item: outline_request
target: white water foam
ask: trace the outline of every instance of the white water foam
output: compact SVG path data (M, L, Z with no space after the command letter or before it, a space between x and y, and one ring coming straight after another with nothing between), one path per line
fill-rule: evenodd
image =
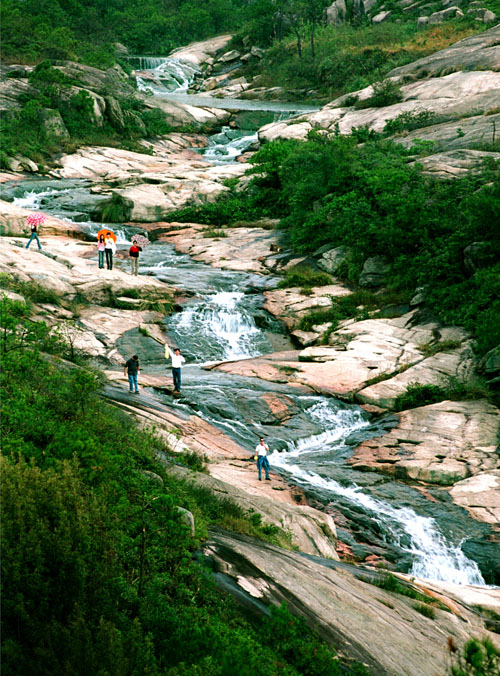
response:
M222 359L227 360L256 356L261 352L252 345L252 338L260 334L252 316L243 308L238 305L245 295L241 292L232 292L222 291L207 297L198 305L185 309L179 316L176 326L177 330L184 333L189 333L193 335L197 332L211 340L215 340L223 353Z
M50 196L63 194L71 191L68 189L64 189L50 188L44 191L35 191L35 190L27 192L21 197L16 197L12 200L14 205L23 208L36 210L40 209L41 203L44 198Z
M301 439L290 445L290 452L274 452L270 457L270 461L273 466L284 470L303 486L313 486L333 495L339 495L360 507L379 524L383 526L383 530L391 536L394 542L413 557L411 574L424 579L472 585L486 585L476 563L465 556L460 545L447 542L433 518L418 515L414 510L408 507L397 508L384 501L367 495L355 484L345 487L334 480L303 469L290 461L308 453L324 449L330 444L338 443L354 430L363 428L369 424L361 412L349 409L332 410L326 401L309 408L310 417L330 427L324 433Z

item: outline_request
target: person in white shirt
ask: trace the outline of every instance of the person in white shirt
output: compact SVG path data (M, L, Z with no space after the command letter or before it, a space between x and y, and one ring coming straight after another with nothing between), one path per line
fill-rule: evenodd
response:
M260 438L259 444L256 446L255 453L257 457L257 461L258 477L260 482L262 480L261 473L264 467L266 481L267 480L271 480L269 473L269 467L270 469L269 461L267 455L269 452L269 447L265 442L263 438Z
M173 354L171 354L172 371L174 388L174 394L180 393L181 385L181 365L185 362L185 358L181 354L179 348L176 348Z
M116 253L116 246L115 242L109 232L105 239L105 245L104 250L105 252L107 269L112 271L113 265L113 257Z

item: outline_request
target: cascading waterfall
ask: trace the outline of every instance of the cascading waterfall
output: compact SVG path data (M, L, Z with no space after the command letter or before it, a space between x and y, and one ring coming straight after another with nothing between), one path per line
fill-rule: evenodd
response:
M151 59L144 58L144 66L138 69L150 71L150 79L141 76L137 76L137 85L139 90L144 91L149 90L154 94L163 94L167 91L179 93L186 93L189 87L193 82L196 75L200 72L199 68L189 62L180 60L175 58ZM147 61L151 61L150 65L146 65ZM155 66L155 60L159 62Z
M292 476L294 481L306 488L312 486L327 494L337 495L362 508L364 512L379 523L401 549L412 555L413 563L410 573L421 578L461 584L485 585L484 580L476 563L465 556L459 544L448 543L440 531L434 519L418 515L414 510L408 507L397 508L382 500L367 495L357 485L343 486L334 480L304 469L293 460L305 455L337 445L355 430L368 426L368 422L358 410L342 409L335 411L324 401L308 410L309 416L327 427L323 433L298 440L291 445L288 452L274 452L270 457L271 464Z
M181 313L173 318L170 326L182 343L191 345L191 351L199 356L197 361L204 361L207 357L213 360L229 360L257 356L262 352L256 344L255 338L261 338L261 333L255 324L254 317L240 304L244 296L242 292L220 291L205 298L199 303L187 308Z

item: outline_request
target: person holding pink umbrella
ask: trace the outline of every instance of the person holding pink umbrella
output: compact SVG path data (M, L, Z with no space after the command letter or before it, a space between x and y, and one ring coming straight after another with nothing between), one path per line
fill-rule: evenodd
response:
M42 251L42 247L38 235L38 228L42 225L45 220L44 214L40 213L36 214L29 214L26 220L27 225L31 226L31 235L29 240L25 248L28 249L32 241L36 239L38 245L38 249Z

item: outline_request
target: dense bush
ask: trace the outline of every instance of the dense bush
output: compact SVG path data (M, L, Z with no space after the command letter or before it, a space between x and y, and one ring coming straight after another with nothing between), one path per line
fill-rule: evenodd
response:
M454 655L454 664L450 667L449 676L496 676L500 671L500 651L493 644L490 639L479 639L471 638L464 646L461 652L457 650L452 639L449 639L448 646L451 654Z
M81 59L90 65L109 68L115 58L112 43L118 41L126 44L133 53L146 54L168 53L174 47L235 29L240 26L245 17L246 2L242 0L207 0L203 2L187 0L165 0L160 3L153 0L110 2L106 0L74 0L70 3L63 0L25 0L21 4L16 0L5 0L2 4L2 56L9 60L32 62L43 58L58 59Z
M301 253L308 253L326 244L347 246L353 251L352 259L344 272L350 281L357 282L364 259L377 255L387 256L392 262L389 283L393 290L409 293L419 286L425 287L427 307L444 322L464 326L475 335L478 352L482 354L500 343L500 326L496 318L500 315L500 241L496 235L495 226L500 220L500 166L494 162L484 166L483 171L447 181L423 174L418 164L409 164L406 152L401 146L380 138L369 139L359 146L355 137L328 137L312 132L307 142L279 141L267 144L251 158L253 178L246 192L232 192L213 204L174 214L175 220L190 219L221 225L264 216L281 217L293 246ZM304 319L302 328L343 317L337 303L333 308ZM465 249L473 243L483 243L472 268L465 265Z
M191 557L210 526L215 524L278 542L281 531L227 500L222 501L209 491L174 478L157 459L157 451L169 452L160 439L137 428L130 418L101 399L99 377L84 368L57 361L64 349L45 324L31 319L29 306L3 298L1 342L3 443L2 470L2 669L4 674L98 674L113 676L148 674L154 676L260 674L264 676L336 676L344 671L334 653L284 608L273 611L265 622L250 626L232 603L216 590L210 574ZM195 539L181 520L178 505L193 512L197 529Z

